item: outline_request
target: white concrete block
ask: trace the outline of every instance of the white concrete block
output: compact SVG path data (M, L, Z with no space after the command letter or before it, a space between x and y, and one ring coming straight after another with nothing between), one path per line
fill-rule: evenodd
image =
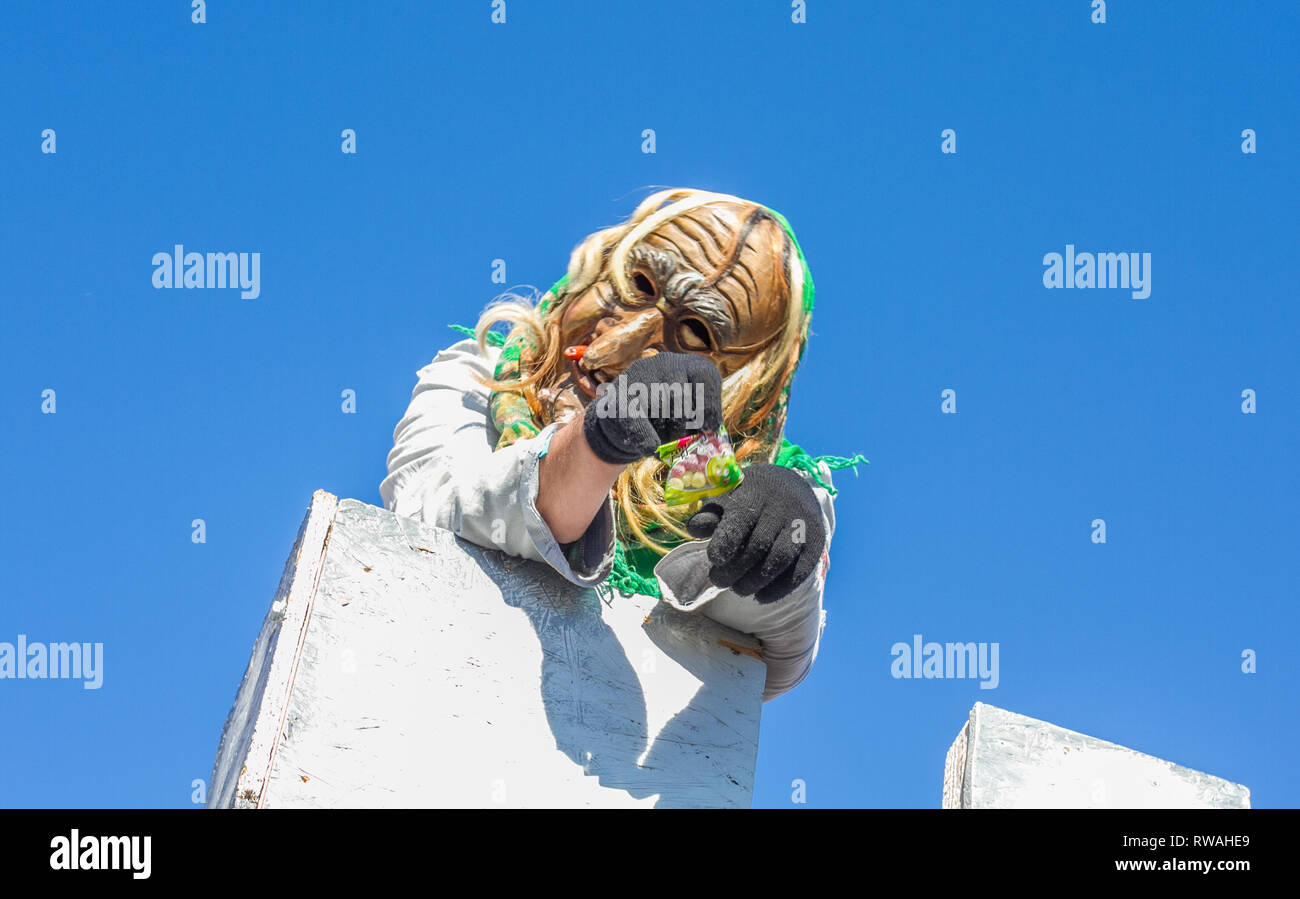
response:
M1249 808L1249 790L1244 786L1041 721L978 702L946 756L943 796L943 808Z

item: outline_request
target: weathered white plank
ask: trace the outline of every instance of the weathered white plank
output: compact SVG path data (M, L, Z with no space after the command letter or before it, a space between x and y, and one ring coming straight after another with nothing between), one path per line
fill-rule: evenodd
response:
M250 807L260 804L292 685L300 646L305 636L311 607L322 566L328 534L337 506L337 498L324 490L316 491L285 566L280 583L253 648L253 652L222 733L207 796L207 807Z
M1244 786L1045 722L978 702L946 755L943 796L943 808L1249 808L1249 790Z
M444 532L351 499L338 504L304 638L290 670L295 671L269 774L256 794L259 807L401 807L748 806L752 793L765 665L753 655L756 641L698 615L678 612L648 597L601 599L595 591L575 587L546 567L471 546ZM264 702L260 716L275 716L273 704Z

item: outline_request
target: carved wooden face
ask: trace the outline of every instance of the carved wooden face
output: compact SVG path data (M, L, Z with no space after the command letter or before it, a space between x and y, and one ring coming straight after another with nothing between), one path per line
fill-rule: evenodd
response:
M632 295L620 295L609 273L567 304L560 322L563 346L586 345L585 355L571 365L571 376L559 389L558 406L586 405L595 395L600 383L612 380L636 359L662 351L700 353L714 360L724 378L741 367L780 336L788 314L790 291L785 275L787 245L782 227L762 207L719 202L691 210L665 223L639 241L628 253L626 274Z

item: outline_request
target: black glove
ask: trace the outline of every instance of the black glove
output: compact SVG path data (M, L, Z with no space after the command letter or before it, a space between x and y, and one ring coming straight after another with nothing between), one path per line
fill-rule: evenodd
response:
M616 380L588 405L584 414L584 431L588 444L597 457L612 464L626 464L654 454L658 446L700 429L716 430L721 422L721 377L715 363L701 355L662 352L633 362ZM640 402L638 397L655 398L650 402Z
M732 491L707 501L686 523L687 532L698 539L711 539L706 553L711 565L709 580L716 586L732 589L741 596L753 594L759 603L771 603L784 598L811 575L823 554L826 536L820 505L811 487L795 471L769 463L744 467L742 483Z

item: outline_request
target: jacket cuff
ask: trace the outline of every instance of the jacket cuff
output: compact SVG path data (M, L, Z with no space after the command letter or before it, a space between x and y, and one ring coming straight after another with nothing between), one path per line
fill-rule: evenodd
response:
M534 444L524 461L517 499L523 512L526 531L540 557L558 573L574 584L586 587L593 587L603 582L611 572L615 554L614 539L614 513L612 497L608 498L585 532L577 541L562 545L557 541L536 507L539 484L539 462L549 447L550 440L558 426L552 423L528 443Z

